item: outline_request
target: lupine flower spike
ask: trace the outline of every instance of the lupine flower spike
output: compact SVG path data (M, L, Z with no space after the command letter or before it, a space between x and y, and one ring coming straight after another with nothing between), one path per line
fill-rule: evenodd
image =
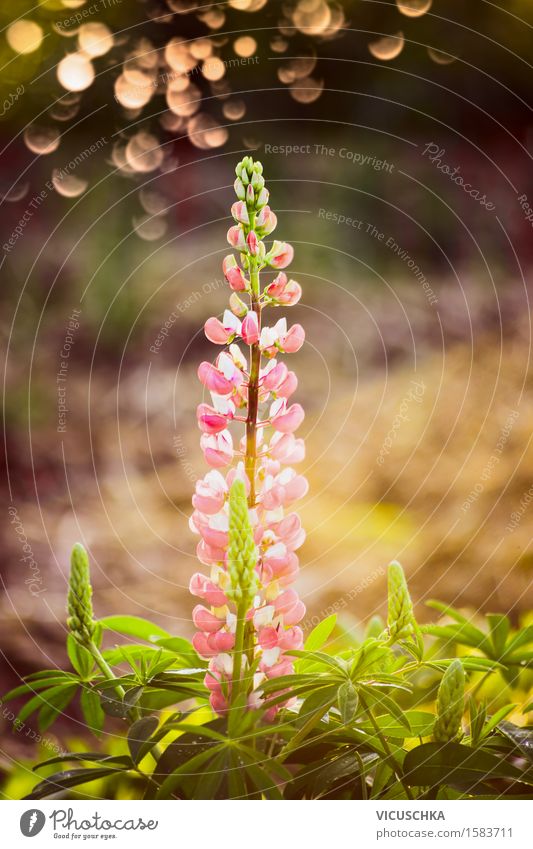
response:
M68 614L67 625L74 639L82 645L90 646L93 640L96 624L94 620L92 604L92 588L90 580L90 569L87 554L83 546L78 543L73 548L71 555L71 564L67 604Z
M276 241L268 248L262 240L273 232L278 221L271 211L261 163L246 157L237 165L235 187L237 198L231 209L235 223L228 231L228 243L239 252L239 263L232 253L223 260L223 271L232 293L222 319L211 317L204 326L208 340L224 347L213 363L203 361L198 370L199 379L211 396L197 407L201 447L210 470L196 485L190 528L201 537L196 553L210 574L194 573L189 590L203 601L193 609L193 621L198 630L192 642L200 655L210 660L206 681L213 709L221 715L230 708L236 692L246 691L250 708L262 708L261 681L293 672L291 651L303 647L303 632L298 625L306 610L292 586L300 570L296 551L306 538L293 504L307 493L307 480L292 467L305 458L304 442L294 434L305 417L302 405L288 401L299 385L296 376L278 356L298 351L304 343L305 331L298 323L288 327L284 317L271 326L262 324L264 308L296 305L301 296L301 286L282 271L262 289L259 273L269 267L278 271L288 266L295 252L289 244ZM272 719L279 707L266 710L266 719Z

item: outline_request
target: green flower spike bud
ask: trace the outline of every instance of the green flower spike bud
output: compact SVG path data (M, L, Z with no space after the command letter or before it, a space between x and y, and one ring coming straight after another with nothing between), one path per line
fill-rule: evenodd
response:
M409 593L404 573L400 563L394 561L389 564L388 573L388 627L390 638L394 640L401 640L413 634L416 628L416 622L414 618L412 602Z
M71 566L67 604L68 614L67 625L73 637L81 644L87 646L92 643L96 625L93 616L93 611L91 599L92 595L92 589L90 581L90 571L87 553L83 546L77 542L73 548L71 556Z
M253 538L253 534L250 522L245 485L242 480L236 479L231 486L229 500L229 535L228 556L227 560L230 579L230 586L226 591L227 596L238 606L242 605L247 609L251 606L257 587L257 576L255 570L257 559L257 551Z
M450 665L444 674L439 687L437 702L437 718L434 726L433 737L436 742L443 743L455 740L461 730L461 725L464 707L465 676L463 666L460 660L456 659Z

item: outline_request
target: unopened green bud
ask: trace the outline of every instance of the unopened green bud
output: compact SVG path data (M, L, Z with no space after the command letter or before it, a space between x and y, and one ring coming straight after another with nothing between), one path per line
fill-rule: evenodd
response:
M436 742L444 743L455 740L461 730L461 725L464 709L465 676L463 666L460 660L456 659L450 665L444 674L439 687L437 702L437 718L434 726L433 737Z
M388 568L388 628L390 637L398 641L414 633L416 626L413 612L413 608L404 573L400 563L393 561Z
M227 562L230 581L230 586L226 591L226 596L237 604L246 601L246 607L251 606L258 584L255 568L257 561L257 551L250 522L248 505L245 486L242 480L236 479L231 486L229 498L229 538Z
M251 184L255 191L260 190L264 187L265 183L264 179L261 175L254 171L252 177Z
M90 571L87 553L83 546L78 543L72 548L71 563L67 604L68 614L67 625L74 638L83 645L87 645L92 642L96 624L93 617L92 599L92 589L90 581Z

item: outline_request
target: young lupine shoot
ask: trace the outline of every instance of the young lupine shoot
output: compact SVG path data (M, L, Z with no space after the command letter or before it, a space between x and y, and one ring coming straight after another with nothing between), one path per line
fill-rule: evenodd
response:
M92 600L92 588L90 580L90 570L87 552L81 544L77 543L72 549L67 606L68 614L67 625L72 635L81 645L88 647L92 644L96 626L93 615Z
M413 607L402 566L396 561L389 563L388 572L388 628L390 640L396 642L414 634L416 630L416 623L413 612Z
M455 740L461 731L461 725L464 709L465 674L461 660L455 659L446 670L441 681L438 692L437 705L437 717L433 731L433 737L436 742L445 743Z

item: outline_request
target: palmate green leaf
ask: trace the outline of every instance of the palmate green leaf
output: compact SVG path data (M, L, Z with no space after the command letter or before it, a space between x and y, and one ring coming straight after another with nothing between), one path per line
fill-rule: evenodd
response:
M30 794L24 798L30 800L42 799L73 787L88 783L92 781L114 775L124 771L122 767L105 767L97 768L79 768L53 774L35 786Z
M508 704L499 709L494 715L489 717L484 723L481 729L479 736L480 741L485 739L509 713L510 713L518 706L515 704Z
M334 629L336 624L337 618L337 614L333 614L322 621L313 629L305 640L304 649L309 652L313 652L321 648L327 641Z
M482 657L463 657L462 655L461 660L465 671L475 672L477 671L486 673L494 671L504 670L504 665L495 660ZM454 658L449 659L425 661L424 663L425 667L434 669L440 671L444 671L453 663Z
M67 685L69 683L80 680L76 677L59 674L53 677L49 676L42 679L37 679L28 683L25 683L11 690L1 698L3 703L31 693L35 695L41 690L44 690L53 686Z
M122 616L109 616L99 620L100 624L104 629L128 636L143 640L150 643L154 643L161 639L166 639L171 636L165 630L151 622L143 618L134 616Z
M470 790L476 786L492 779L498 778L524 781L524 774L514 766L503 759L487 751L470 747L455 743L440 744L436 743L425 743L406 753L403 767L404 781L411 786L435 786L439 784L466 787Z
M160 638L156 641L158 645L183 658L192 667L204 668L208 665L207 661L201 658L195 650L190 642L184 638L180 637L170 637L166 638Z
M151 737L158 727L160 721L155 717L145 717L138 720L131 725L127 737L128 745L133 762L136 764L140 763L145 754L147 754L151 747L149 743Z
M346 725L350 724L354 719L356 715L359 701L358 693L354 685L351 681L347 681L340 685L337 691L337 700L342 722Z
M285 792L286 798L294 799L327 797L332 788L340 783L344 786L350 785L355 793L350 798L364 798L365 793L360 790L362 781L379 760L379 756L373 753L360 756L356 749L348 752L344 750L339 752L333 751L331 758L324 758L304 765L296 774Z
M405 717L409 724L410 730L408 732L404 722L398 722L394 717L389 714L380 715L375 717L375 720L382 732L388 737L407 739L411 739L430 736L432 732L435 720L435 715L427 712L411 710L405 712ZM374 733L374 729L371 723L367 721L363 721L358 723L356 727L370 734Z
M43 705L38 714L38 727L41 732L46 731L55 721L60 716L71 701L78 690L78 685L74 684L67 687L61 687L59 691L51 696L51 691L46 691L49 695L47 704Z
M411 735L411 727L406 712L401 709L392 698L382 692L377 692L376 689L366 686L361 686L361 690L370 701L379 708L387 712L401 725L406 729L408 735Z
M528 625L518 630L517 632L507 643L504 656L506 660L511 656L515 656L515 652L522 648L524 646L533 642L533 625Z
M507 616L500 614L487 614L486 618L489 624L490 632L490 638L494 651L495 656L500 657L503 655L510 630L510 622Z
M320 711L324 714L337 702L339 685L334 683L324 687L314 688L309 694L300 707L296 723L297 726L301 726L307 722L311 716ZM272 705L274 702L269 700L268 705Z
M156 799L170 799L185 778L196 778L209 770L209 763L221 750L225 744L218 744L215 746L210 746L178 766L163 780L155 796Z
M96 752L80 752L78 753L68 753L48 759L37 764L33 768L34 771L44 767L58 763L77 762L97 762L103 765L113 765L128 768L132 767L133 763L130 757L126 755L116 756L110 755L106 755Z
M78 684L66 679L59 684L48 688L37 694L26 703L19 712L17 719L18 722L24 722L35 712L50 707L50 714L45 713L42 718L43 726L41 726L41 720L39 720L39 728L44 731L51 723L45 724L49 715L52 723L57 714L54 715L55 709L59 705L59 713L68 704L73 697L78 687Z

